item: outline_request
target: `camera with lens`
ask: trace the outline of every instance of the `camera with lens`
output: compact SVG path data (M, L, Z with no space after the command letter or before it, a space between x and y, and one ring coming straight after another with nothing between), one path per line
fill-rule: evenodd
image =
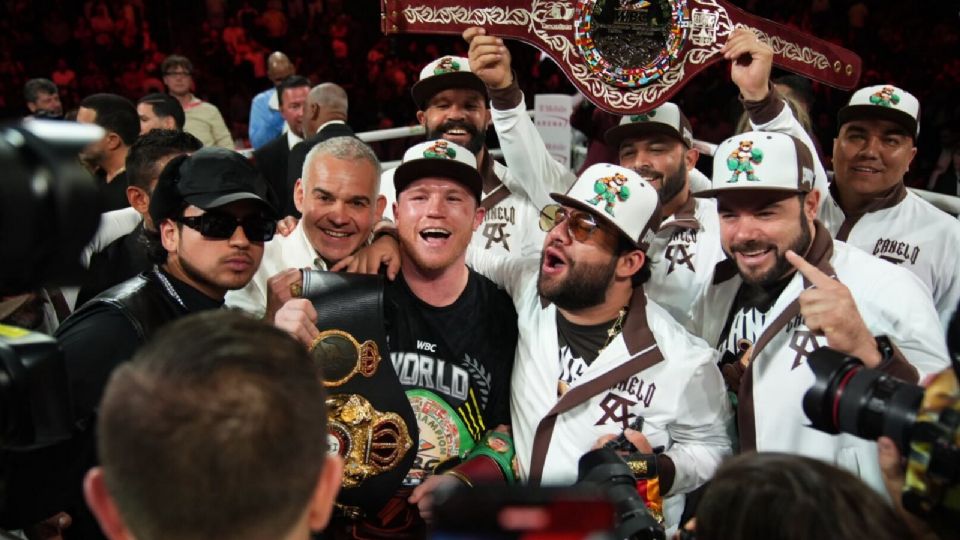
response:
M0 302L23 303L21 296L34 294L41 286L78 283L81 275L80 253L93 235L99 222L99 197L95 180L77 161L77 152L103 137L103 130L97 126L61 121L27 120L21 124L0 127L0 248ZM62 353L54 338L16 326L0 324L0 453L0 513L2 517L7 512L4 485L7 475L5 454L49 446L68 438L73 430L66 371Z
M607 497L614 507L616 528L613 537L620 539L642 540L651 539L663 540L665 536L664 529L651 513L637 489L637 480L628 465L613 448L603 447L584 454L579 460L577 485L592 485L598 487Z
M924 519L936 529L941 524L960 523L960 389L958 385L958 348L950 346L954 367L940 373L925 387L909 384L880 371L866 368L860 360L826 347L820 348L809 355L808 362L817 380L803 397L803 408L813 427L828 434L848 433L872 441L881 436L890 437L908 460L902 500L904 507ZM956 335L958 321L956 317L951 327L951 335Z

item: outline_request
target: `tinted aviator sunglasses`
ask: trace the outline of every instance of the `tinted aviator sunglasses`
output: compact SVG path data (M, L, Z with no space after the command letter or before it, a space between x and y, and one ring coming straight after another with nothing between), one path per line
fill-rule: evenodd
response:
M199 232L203 237L218 239L230 239L239 226L248 240L252 242L264 242L272 239L276 231L277 221L256 215L252 216L247 216L241 219L231 215L214 213L206 213L199 216L180 216L177 221Z
M571 235L579 242L584 242L592 235L594 231L601 228L594 217L588 213L575 211L569 212L561 206L556 204L546 205L541 211L539 222L540 228L545 232L549 232L556 226L566 222Z

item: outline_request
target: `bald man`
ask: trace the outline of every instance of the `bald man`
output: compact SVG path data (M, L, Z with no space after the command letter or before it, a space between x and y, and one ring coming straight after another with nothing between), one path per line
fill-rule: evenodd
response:
M283 52L275 51L267 58L267 71L268 77L274 85L255 96L251 104L248 133L252 148L257 149L279 136L285 130L283 117L280 112L280 107L276 90L284 79L295 74L296 70L294 65Z
M333 83L324 83L313 87L308 95L302 120L304 141L294 146L290 151L288 160L287 193L292 194L294 185L301 176L306 154L316 145L331 138L345 136L354 136L354 131L347 125L348 99L345 89ZM295 208L292 208L292 198L289 206L284 205L281 209L287 215L299 216Z

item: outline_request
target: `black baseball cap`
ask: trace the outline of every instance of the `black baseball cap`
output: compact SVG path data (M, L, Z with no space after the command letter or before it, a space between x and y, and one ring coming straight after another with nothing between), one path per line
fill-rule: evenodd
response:
M151 197L149 212L154 223L158 224L165 219L173 217L179 212L184 203L206 210L210 210L241 200L251 200L259 203L267 217L274 219L280 218L276 209L276 197L261 174L246 158L234 151L217 147L207 147L189 155L178 156L170 161L161 172L157 185Z

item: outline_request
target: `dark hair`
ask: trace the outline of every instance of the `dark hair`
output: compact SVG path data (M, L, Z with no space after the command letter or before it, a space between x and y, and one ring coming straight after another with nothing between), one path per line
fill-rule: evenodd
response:
M166 157L199 150L202 146L202 142L190 133L174 130L155 129L141 136L129 149L125 163L128 186L137 187L149 192L151 182L159 177L160 169L157 162Z
M181 104L177 99L167 94L161 93L151 93L140 98L137 103L139 104L144 103L151 105L156 116L160 118L164 118L173 117L177 129L182 131L185 123L185 114Z
M825 538L840 540L868 538L876 540L912 538L910 531L884 499L851 473L815 459L782 453L747 453L730 459L721 466L703 495L696 512L696 540L715 540L733 538L744 540L805 540Z
M634 289L646 283L652 277L651 263L649 255L645 252L645 258L644 263L640 269L630 277ZM617 257L631 251L641 250L636 244L621 233L618 236L618 244L616 253Z
M39 98L39 93L54 94L58 94L58 87L51 80L43 78L35 78L27 81L24 86L24 98L27 103L35 103Z
M94 110L96 114L95 123L109 132L115 132L127 146L132 145L139 135L140 127L139 119L134 104L129 100L116 94L100 93L88 96L80 102L80 107Z
M141 228L141 236L138 240L143 244L149 262L158 265L166 264L169 253L162 243L160 235L160 223L154 223L155 230L151 230L146 227ZM174 216L181 216L189 204L184 202ZM182 223L177 222L177 226L182 230Z
M190 73L193 74L193 65L189 59L180 55L173 54L166 57L161 64L161 71L163 75L166 75L171 69L179 67L183 68Z
M326 417L325 394L319 372L303 345L281 330L235 311L210 310L181 318L161 329L129 362L117 368L109 380L100 408L97 443L106 485L126 525L136 537L145 540L164 538L221 538L225 535L235 539L272 538L294 526L310 501L326 457Z
M276 90L279 103L282 107L283 101L283 94L286 89L305 87L310 87L311 85L310 81L306 77L298 75L291 75L283 80L277 88Z

